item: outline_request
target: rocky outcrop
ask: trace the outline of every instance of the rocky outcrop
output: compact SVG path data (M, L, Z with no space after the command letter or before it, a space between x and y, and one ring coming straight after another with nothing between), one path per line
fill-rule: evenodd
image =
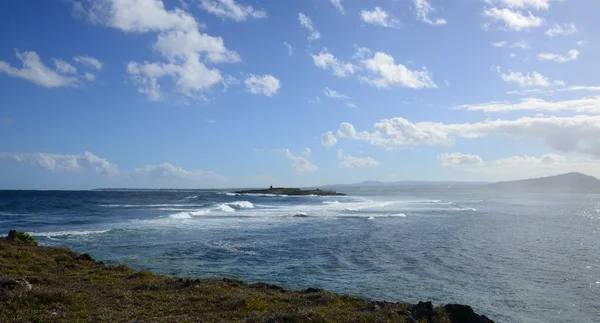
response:
M323 190L319 189L311 190L304 190L297 188L274 188L272 187L268 189L254 190L249 190L237 191L234 193L243 194L269 194L278 195L301 196L313 195L322 196L343 196L346 194L336 192L331 190Z

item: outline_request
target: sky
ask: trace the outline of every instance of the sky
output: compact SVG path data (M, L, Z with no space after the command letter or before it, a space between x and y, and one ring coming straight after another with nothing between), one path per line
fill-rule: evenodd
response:
M0 189L179 188L215 188L324 185L372 180L387 181L420 180L497 181L559 174L574 171L600 177L600 53L599 22L600 0L304 0L300 1L270 0L19 0L0 3Z

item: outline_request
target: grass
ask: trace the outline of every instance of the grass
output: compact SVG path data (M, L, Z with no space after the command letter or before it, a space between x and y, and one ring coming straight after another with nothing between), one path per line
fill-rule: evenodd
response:
M124 265L111 267L95 261L88 255L81 255L65 248L41 247L27 238L9 239L0 239L0 322L441 322L468 322L464 320L457 320L457 314L448 311L443 307L432 307L430 303L422 303L415 305L401 303L373 302L346 295L338 295L319 289L308 289L304 291L289 291L277 286L261 283L251 284L229 279L179 279L154 274L148 271L135 271Z

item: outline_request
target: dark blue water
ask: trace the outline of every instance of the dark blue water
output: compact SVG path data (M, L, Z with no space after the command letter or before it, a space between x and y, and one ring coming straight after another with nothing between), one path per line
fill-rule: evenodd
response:
M341 293L349 293L373 299L413 302L427 300L468 304L499 322L600 322L600 195L496 195L448 189L406 190L388 192L355 192L346 197L300 197L240 195L214 191L89 191L67 192L0 191L0 232L15 229L32 233L43 245L66 246L109 263L125 263L137 269L147 269L164 274L188 277L231 277L251 282L264 281L296 289L319 287Z

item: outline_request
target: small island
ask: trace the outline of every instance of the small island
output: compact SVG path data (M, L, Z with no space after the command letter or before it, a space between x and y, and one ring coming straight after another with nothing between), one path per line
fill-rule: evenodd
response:
M297 188L275 188L272 186L267 189L251 190L247 190L237 191L234 193L243 194L269 194L278 195L301 196L315 195L320 196L343 196L346 194L336 192L331 190L323 190L319 189L309 190L304 190Z

